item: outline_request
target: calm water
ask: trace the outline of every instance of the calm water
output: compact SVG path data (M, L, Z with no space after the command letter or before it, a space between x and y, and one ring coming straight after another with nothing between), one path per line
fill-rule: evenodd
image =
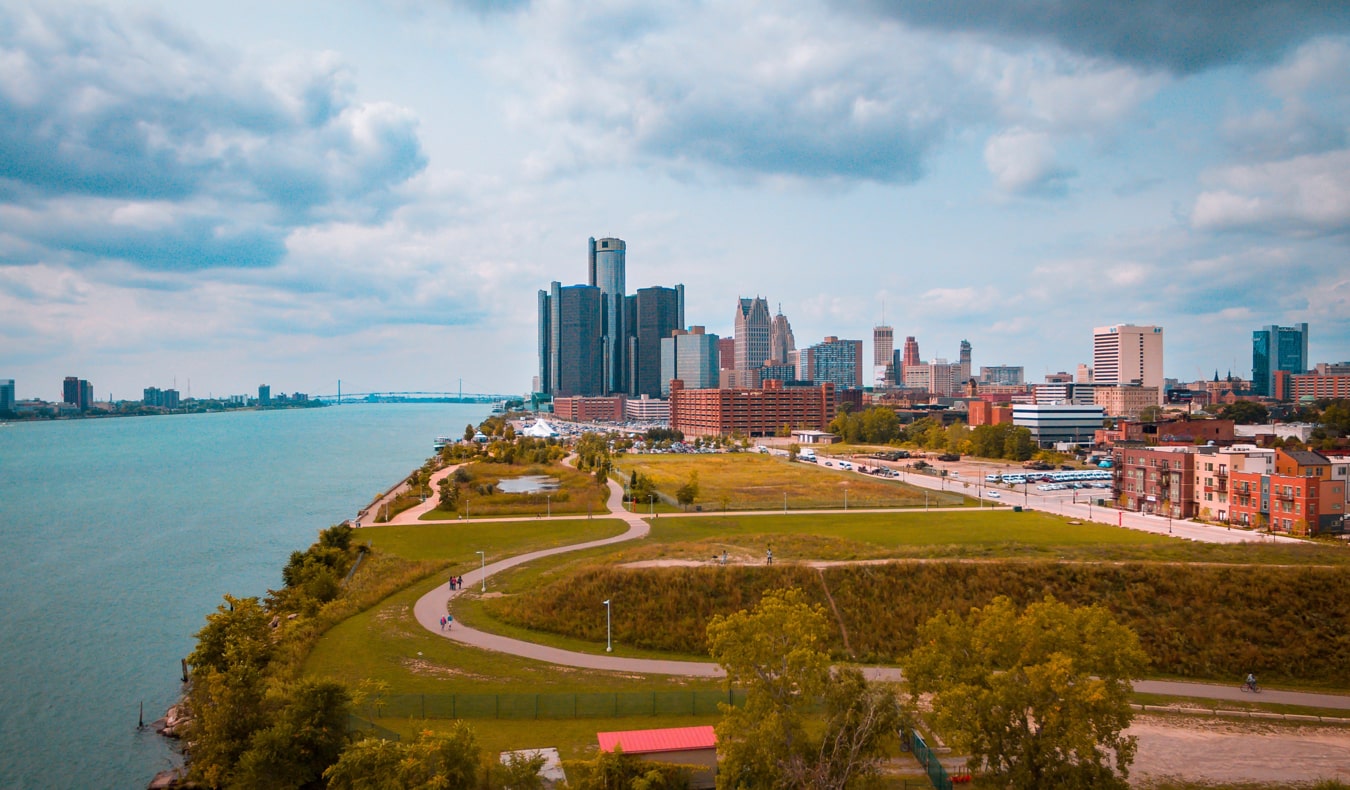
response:
M280 584L280 571L291 551L310 545L319 529L343 520L425 460L437 435L457 435L487 415L488 406L437 405L347 405L320 409L14 424L0 427L0 775L3 788L138 788L174 759L162 738L136 730L138 704L144 700L147 722L159 717L179 693L179 659L192 650L193 635L225 594L258 595Z

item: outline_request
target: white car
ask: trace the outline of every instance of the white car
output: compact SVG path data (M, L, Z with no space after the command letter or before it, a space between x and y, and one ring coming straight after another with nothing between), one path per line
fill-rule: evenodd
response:
M994 499L1000 498L1000 493L997 491L990 491L986 493L986 497L992 498L996 498Z

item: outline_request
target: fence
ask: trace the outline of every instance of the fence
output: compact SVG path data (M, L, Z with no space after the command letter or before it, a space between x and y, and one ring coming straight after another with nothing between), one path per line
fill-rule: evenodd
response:
M388 741L399 741L401 736L397 733L373 722L350 713L348 719L348 731L353 732L360 732L369 734Z
M906 739L915 758L925 770L935 790L953 790L953 782L937 756L928 746L920 734L915 730L910 730Z
M738 707L745 703L745 691L664 691L617 693L537 694L390 694L369 700L361 709L372 718L494 719L553 719L612 718L636 716L701 716L718 714L720 702Z

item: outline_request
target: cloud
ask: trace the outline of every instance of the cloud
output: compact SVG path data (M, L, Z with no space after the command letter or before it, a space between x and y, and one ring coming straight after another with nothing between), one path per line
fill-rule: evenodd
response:
M88 6L0 8L0 161L1 231L44 243L52 256L73 252L73 259L115 257L158 269L275 265L288 229L337 217L374 219L397 202L396 189L426 165L411 112L386 103L356 101L346 68L327 53L261 65L210 45L154 16L119 15Z
M1302 156L1274 162L1224 167L1208 173L1205 179L1215 187L1199 194L1191 214L1191 226L1201 230L1217 231L1240 230L1275 234L1312 235L1343 234L1350 230L1350 151L1342 150L1324 154Z
M984 150L985 162L999 189L1009 194L1049 196L1061 196L1067 192L1067 180L1075 174L1075 170L1057 164L1054 147L1048 134L1016 128L1001 133L989 139Z
M1006 39L1051 43L1069 51L1145 69L1189 74L1227 65L1271 62L1293 46L1317 36L1350 31L1350 5L1322 0L1292 0L1276 3L1235 3L1224 0L1196 0L1184 4L1166 0L1141 0L1119 8L1104 5L1098 0L950 0L938 3L922 0L839 0L839 5L917 27L952 32L978 33Z

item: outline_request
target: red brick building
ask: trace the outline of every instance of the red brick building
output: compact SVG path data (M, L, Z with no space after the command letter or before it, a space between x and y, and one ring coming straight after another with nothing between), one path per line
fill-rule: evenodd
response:
M1345 482L1332 478L1332 461L1317 453L1308 451L1286 451L1276 450L1275 473L1267 475L1235 471L1232 476L1232 494L1230 498L1231 523L1299 535L1309 535L1344 531L1345 503Z
M680 431L687 437L727 435L734 433L749 436L773 436L785 425L793 429L826 430L836 413L834 384L829 383L808 387L784 387L780 381L764 381L762 388L710 389L685 390L681 379L671 381L670 404L670 428Z
M554 413L559 419L577 422L594 422L598 421L621 422L625 419L624 412L626 398L621 396L603 397L587 397L576 396L555 398L553 402Z
M1292 376L1291 394L1293 399L1308 397L1319 399L1324 398L1350 398L1350 375L1333 375L1305 374Z
M1192 518L1196 513L1195 481L1196 481L1194 448L1172 447L1122 447L1116 448L1113 454L1116 472L1113 491L1120 509L1181 518Z
M1012 424L1012 407L1008 405L1001 405L983 400L973 400L968 402L968 424L971 428L988 425Z

